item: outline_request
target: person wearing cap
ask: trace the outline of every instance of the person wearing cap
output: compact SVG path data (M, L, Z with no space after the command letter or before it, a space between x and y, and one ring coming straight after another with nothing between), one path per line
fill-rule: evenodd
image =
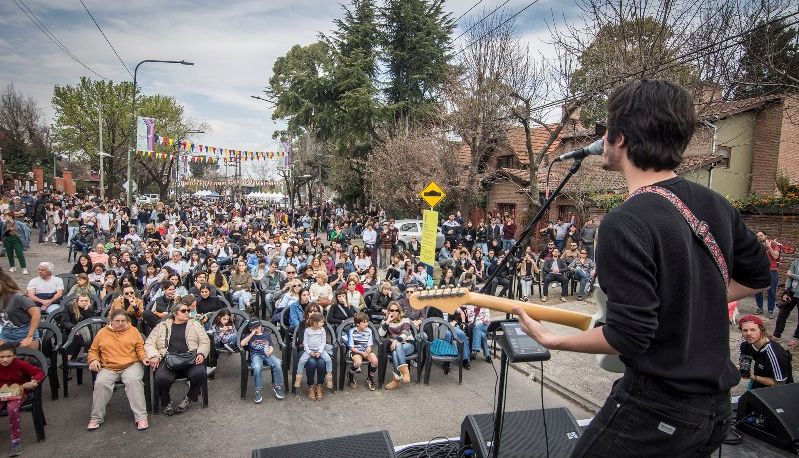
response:
M762 319L755 315L749 314L740 318L738 324L744 340L740 344L739 359L740 363L739 367L742 377L750 379L748 389L767 387L793 382L790 354L777 342L770 340Z
M242 348L246 346L250 353L250 364L253 370L254 384L254 402L258 403L262 402L262 388L261 373L262 369L265 364L271 368L273 388L276 399L284 399L284 394L282 372L282 361L275 356L270 333L264 331L264 327L261 321L256 317L251 317L247 323L248 334L242 338L240 345Z
M81 251L84 255L88 255L90 249L94 244L94 233L90 231L87 225L80 226L78 234L72 237L71 242L73 246L73 250L77 251Z
M155 369L155 387L158 391L162 408L165 415L169 416L186 411L191 402L197 402L199 393L207 374L204 362L210 351L210 340L203 326L197 321L190 318L191 306L196 300L191 296L186 296L171 308L171 316L162 322L158 323L147 338L144 348L151 367ZM174 371L168 368L162 361L167 353L176 354L191 352L196 351L195 364L186 369L179 371ZM170 395L170 389L176 378L187 378L191 384L187 394L177 406L173 406Z

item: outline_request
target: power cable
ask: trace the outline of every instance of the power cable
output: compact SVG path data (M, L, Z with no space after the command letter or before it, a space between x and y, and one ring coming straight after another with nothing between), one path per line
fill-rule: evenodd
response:
M107 43L109 45L119 61L128 73L132 79L134 76L131 72L118 53L106 35L86 5L83 0L80 0L80 2L84 8Z
M472 45L478 42L484 38L512 20L523 12L531 7L536 4L540 0L533 0L533 1L506 20L496 26L476 39L471 42L453 55L453 57L463 52L467 49Z
M505 0L504 2L489 13L482 17L454 39L451 41L457 41L461 37L473 29L479 24L492 15L498 10L509 2L511 0Z
M473 10L476 7L484 1L482 0L480 0L476 3L465 12L458 17L458 18L453 21L456 22L456 23L467 14Z
M41 32L74 61L101 79L110 80L110 79L98 73L86 65L65 46L44 24L28 7L23 0L13 0L16 5L26 16Z

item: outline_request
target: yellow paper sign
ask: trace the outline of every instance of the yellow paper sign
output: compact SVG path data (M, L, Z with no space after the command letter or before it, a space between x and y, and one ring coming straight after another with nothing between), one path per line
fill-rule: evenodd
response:
M420 261L431 266L433 266L435 262L435 254L438 220L438 212L431 210L423 210L423 223L421 240Z
M424 189L419 195L429 206L433 207L439 203L446 195L444 192L435 182L431 181Z

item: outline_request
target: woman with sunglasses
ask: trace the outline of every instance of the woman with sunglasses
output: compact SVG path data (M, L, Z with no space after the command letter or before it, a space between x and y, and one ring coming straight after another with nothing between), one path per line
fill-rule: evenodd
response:
M400 304L395 301L391 301L387 309L387 317L381 324L379 331L380 337L389 340L389 350L391 354L391 359L394 367L393 374L393 380L385 385L385 390L394 390L405 384L410 382L410 374L407 362L405 357L414 351L415 347L415 342L412 330L413 323L408 318L404 317Z
M113 301L109 309L108 314L109 320L112 310L119 309L125 310L134 326L137 326L139 320L142 316L144 309L144 304L142 299L137 296L136 289L132 286L124 286L122 292L122 294Z
M148 337L144 346L150 365L155 371L155 387L158 391L162 408L165 415L169 416L186 411L191 402L197 402L199 393L207 374L204 362L210 351L210 340L203 326L195 320L190 319L191 306L195 301L193 296L189 295L182 298L171 310L171 316L162 322L158 323ZM196 350L196 358L193 364L187 368L175 371L171 369L162 361L167 353L174 354L188 353ZM186 395L177 406L173 405L170 395L170 389L176 378L187 378L190 383L190 387Z

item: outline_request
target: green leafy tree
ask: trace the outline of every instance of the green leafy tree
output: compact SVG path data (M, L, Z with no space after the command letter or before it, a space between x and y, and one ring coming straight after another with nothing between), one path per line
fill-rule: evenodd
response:
M663 64L671 61L683 51L673 44L674 33L666 22L650 17L633 17L613 23L607 23L601 27L591 43L584 49L578 59L579 67L572 75L572 91L588 95L582 105L580 114L582 123L589 125L605 117L607 96L613 86L631 78L654 77L671 80L687 86L693 85L697 80L697 73L691 64L669 65Z
M408 134L412 124L424 124L437 119L441 111L441 90L450 73L451 45L451 34L455 24L448 13L444 13L444 0L387 0L380 14L382 59L386 69L386 79L383 89L388 117L398 127Z
M781 92L799 92L799 30L795 27L786 27L786 20L767 24L762 20L755 29L747 34L743 43L743 53L740 59L741 73L740 84L736 89L735 94L736 98L740 99Z
M131 137L132 122L130 107L133 87L132 83L126 82L116 83L82 77L76 85L54 86L52 103L55 113L53 128L53 139L60 152L65 153L74 161L87 162L92 170L99 170L99 132L98 117L102 112L102 132L104 153L111 155L105 158L104 168L106 176L107 195L115 196L122 192L121 184L125 181L126 173L128 144Z
M49 129L44 122L41 112L35 100L16 91L13 84L9 84L0 95L0 151L7 171L17 173L29 173L33 166L42 166L47 176L51 176L54 157L51 149Z

